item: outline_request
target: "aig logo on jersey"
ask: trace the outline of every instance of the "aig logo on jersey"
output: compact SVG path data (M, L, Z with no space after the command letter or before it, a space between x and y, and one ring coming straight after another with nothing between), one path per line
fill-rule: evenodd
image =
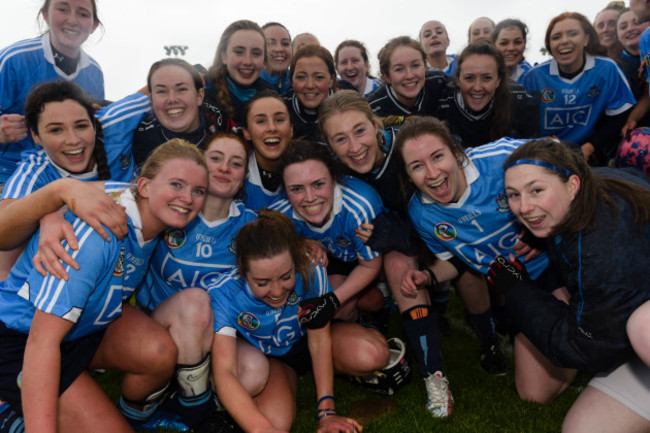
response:
M435 225L433 231L438 238L444 241L451 241L457 238L457 231L455 227L451 224L446 222L440 222Z
M586 126L589 121L592 108L592 105L587 105L568 108L548 108L545 113L544 126L547 130L571 128L577 125L581 125Z
M183 229L171 228L166 230L165 235L165 242L169 248L174 249L182 247L185 243L187 239L187 235Z
M237 318L237 321L240 326L244 328L252 331L257 329L260 325L260 321L253 313L249 312L240 312Z

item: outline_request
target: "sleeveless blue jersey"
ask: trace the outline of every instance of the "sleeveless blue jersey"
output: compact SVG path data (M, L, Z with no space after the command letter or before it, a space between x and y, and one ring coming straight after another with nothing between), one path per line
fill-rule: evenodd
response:
M454 255L481 273L486 274L491 262L499 255L507 255L514 252L513 247L521 230L521 226L510 209L504 187L504 173L502 166L509 154L526 141L504 138L495 142L467 150L468 161L463 167L468 187L457 203L441 204L433 201L419 191L413 196L409 205L409 215L415 228L430 250L441 260L448 260ZM536 279L547 266L548 260L544 253L525 264L530 276Z
M298 322L297 312L300 302L305 299L321 296L332 291L325 268L311 265L312 274L308 283L304 282L300 274L296 273L295 286L285 305L278 308L273 308L255 296L245 280L241 277L237 268L229 273L224 275L209 289L214 313L214 329L216 333L234 337L238 334L244 337L247 341L267 355L281 356L287 353L293 345L305 335L306 331Z
M321 242L325 247L329 254L344 262L351 262L360 259L367 261L372 260L380 255L363 243L356 235L355 230L363 223L369 223L380 213L386 211L378 194L371 186L360 180L353 177L343 176L335 187L332 213L333 217L322 227L313 227L295 211L287 199L281 199L269 207L281 212L291 218L299 235Z
M584 70L571 80L560 76L557 62L553 58L533 68L525 75L524 84L529 92L539 92L541 96L540 117L540 136L555 135L561 139L582 145L594 134L597 121L602 114L613 116L621 113L632 107L636 102L623 73L614 61L605 57L586 55Z
M231 204L229 217L216 221L208 222L201 213L183 229L169 228L159 242L150 263L145 279L138 289L136 297L139 304L151 310L155 309L163 300L179 291L197 286L206 290L216 279L236 266L235 237L242 226L257 218L254 212L244 207L243 203L235 201Z
M50 275L44 277L33 269L32 258L38 250L38 231L31 239L6 280L0 283L0 319L9 328L25 333L29 332L35 308L73 322L73 326L63 340L69 341L90 334L106 327L121 314L122 302L130 295L129 280L137 279L137 269L129 264L128 256L135 256L146 263L155 242L142 242L140 216L130 191L126 189L120 197L120 202L126 207L130 232L123 242L111 235L111 242L106 242L89 226L69 211L65 217L73 225L79 246L78 251L71 251L65 241L63 245L81 267L78 271L66 265L69 281L59 280Z
M258 211L272 204L273 202L286 197L286 194L281 184L277 191L270 191L265 188L261 179L257 162L253 153L251 152L248 162L248 170L244 186L245 195L243 201L247 208Z
M25 103L28 95L35 85L49 81L62 80L73 81L85 90L93 99L104 99L104 83L103 74L98 63L81 50L79 61L76 70L72 75L67 75L56 66L50 42L50 34L46 33L42 36L17 42L5 48L0 51L0 114L24 114ZM35 148L35 144L30 135L17 143L0 143L0 182L4 182L13 172L20 161L20 155L22 151Z

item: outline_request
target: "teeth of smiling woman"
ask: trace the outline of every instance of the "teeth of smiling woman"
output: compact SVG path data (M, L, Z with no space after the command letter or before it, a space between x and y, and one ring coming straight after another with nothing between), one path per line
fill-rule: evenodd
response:
M532 217L526 218L527 221L533 223L540 221L543 217L541 216L537 217Z
M446 179L443 179L439 181L440 182L430 184L429 187L434 189L443 185Z
M280 139L276 138L265 139L264 142L265 144L274 145L280 143Z
M185 214L189 212L189 210L178 206L173 205L169 205L170 208L180 213L181 213Z
M305 206L306 211L310 213L314 213L319 211L321 209L322 205L323 204L316 204L318 205Z
M79 148L81 149L71 150L65 151L64 154L69 155L77 155L82 153L84 149L83 148Z
M175 108L177 109L171 109L167 111L168 115L174 115L181 114L184 110L180 108Z

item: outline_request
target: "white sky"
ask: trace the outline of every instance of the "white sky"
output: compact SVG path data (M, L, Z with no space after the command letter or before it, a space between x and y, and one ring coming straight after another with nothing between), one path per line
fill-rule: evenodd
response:
M597 12L605 6L608 0L487 0L363 0L97 0L99 15L105 29L99 28L84 45L84 49L100 63L104 72L107 99L115 100L135 91L145 84L147 72L152 63L166 56L163 46L174 45L189 46L184 59L210 67L220 35L227 25L236 20L244 18L263 24L269 21L282 22L293 35L304 32L314 33L325 47L332 51L343 39L357 39L363 41L369 50L373 72L378 73L376 54L386 41L395 36L406 35L416 38L424 21L435 19L446 25L451 41L449 53L459 52L466 45L468 25L478 16L488 16L496 22L506 18L519 18L529 26L529 33L526 57L530 62L544 60L539 52L548 23L552 17L567 10L581 12L593 21ZM18 40L36 36L40 31L35 17L44 0L0 0L0 49Z

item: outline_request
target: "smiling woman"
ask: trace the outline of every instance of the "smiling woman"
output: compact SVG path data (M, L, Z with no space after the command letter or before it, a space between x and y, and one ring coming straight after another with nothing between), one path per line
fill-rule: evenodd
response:
M566 12L553 18L548 26L545 40L547 50L552 54L553 58L531 69L526 75L524 85L529 92L540 92L542 99L540 114L540 135L554 136L580 145L586 159L595 165L606 165L614 153L620 139L619 133L627 117L628 112L636 102L625 77L616 63L610 59L598 56L604 53L595 31L585 16L575 12Z
M264 81L259 79L267 58L266 37L262 29L254 22L247 20L240 20L230 24L223 32L217 48L213 64L209 70L205 104L207 109L211 106L220 107L228 118L227 125L242 125L243 106L256 92L268 86Z
M100 23L94 0L46 0L39 12L49 27L48 31L40 37L18 42L0 51L0 140L0 148L3 156L0 160L0 185L4 183L16 168L22 151L35 148L32 138L27 135L24 118L24 107L27 96L34 86L40 83L59 79L75 82L93 97L100 100L104 98L104 84L103 75L99 65L82 50L81 46Z
M520 222L530 229L535 236L546 239L551 263L547 280L531 281L523 275L520 282L499 279L509 272L493 264L495 287L506 294L506 308L521 333L515 337L515 355L520 344L529 348L535 361L523 366L517 379L517 388L522 398L538 401L548 401L563 392L573 379L577 368L600 372L581 395L565 420L565 430L570 431L615 430L629 432L647 430L649 415L638 402L647 400L647 368L635 359L630 341L639 330L629 326L629 317L650 299L650 286L645 270L647 259L647 244L650 240L650 191L647 179L621 170L602 168L592 171L579 152L572 151L565 143L544 139L526 143L514 151L504 162L504 181L510 208ZM606 416L600 414L597 407L613 408ZM557 284L564 285L563 296L558 296Z

